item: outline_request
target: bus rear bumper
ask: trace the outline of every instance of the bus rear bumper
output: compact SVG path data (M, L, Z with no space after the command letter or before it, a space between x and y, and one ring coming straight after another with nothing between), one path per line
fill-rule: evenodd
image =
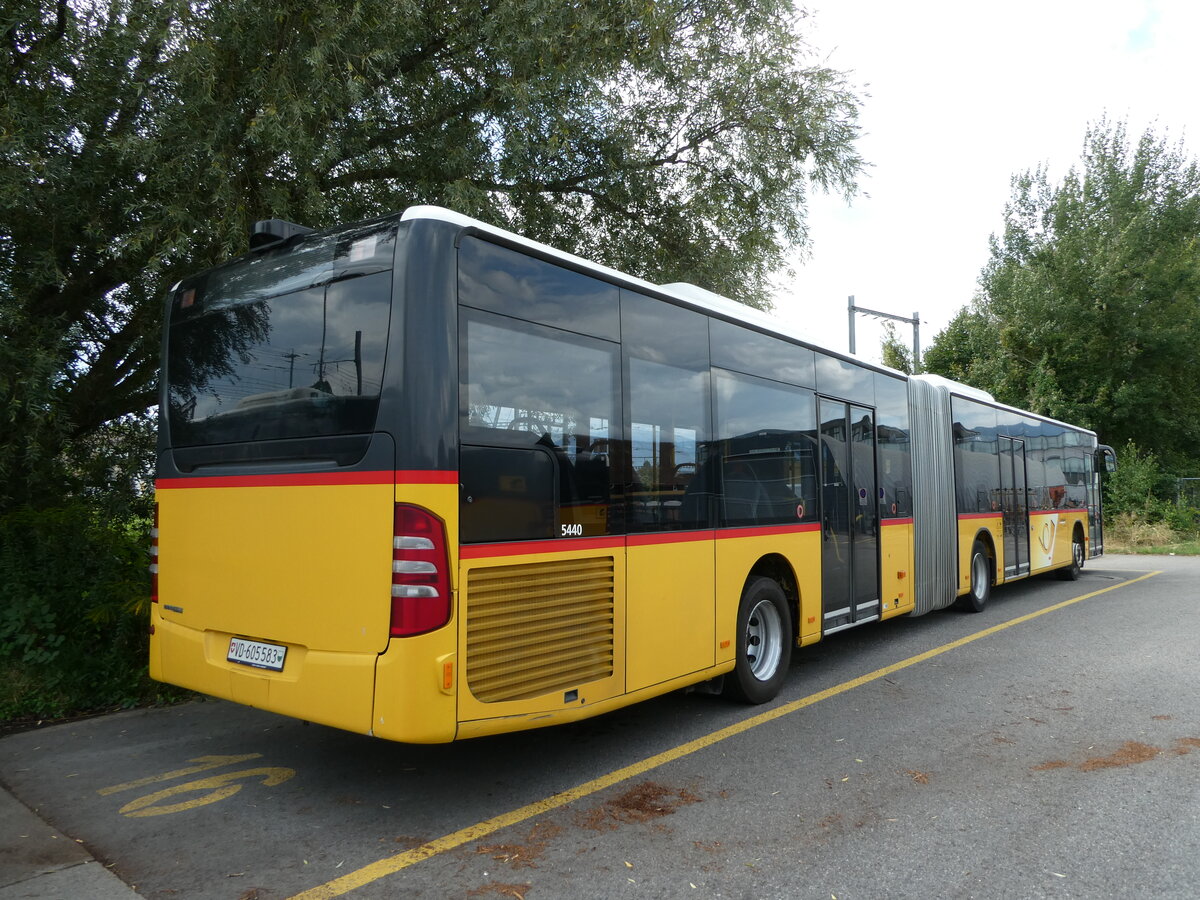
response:
M278 673L230 662L225 658L232 634L195 629L171 620L156 609L152 613L153 631L150 644L150 675L154 679L241 704L353 732L369 733L371 729L372 701L377 654L316 651L297 645L289 645L284 670Z
M390 740L421 744L450 742L457 738L457 694L459 674L455 649L455 624L418 636L392 638L387 651L378 657L372 735Z

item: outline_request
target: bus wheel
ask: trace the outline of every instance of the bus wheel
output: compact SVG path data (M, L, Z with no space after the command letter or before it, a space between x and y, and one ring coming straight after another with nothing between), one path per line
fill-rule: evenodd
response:
M1058 577L1063 580L1074 581L1079 578L1085 561L1085 549L1082 536L1076 531L1072 544L1072 558L1070 566L1057 570Z
M972 549L970 565L970 592L957 600L958 607L966 611L977 613L983 611L990 597L991 585L991 569L990 560L985 546L982 541L976 540Z
M738 610L736 660L735 670L725 678L725 693L735 699L755 704L767 703L778 694L786 677L790 661L792 642L791 614L786 596L777 583L770 578L760 577L750 580L743 592Z

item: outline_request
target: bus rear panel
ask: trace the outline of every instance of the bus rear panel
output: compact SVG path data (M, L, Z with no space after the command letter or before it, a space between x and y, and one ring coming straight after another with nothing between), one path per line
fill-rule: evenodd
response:
M405 303L397 252L407 236L396 217L326 232L297 236L176 285L168 296L157 491L157 583L151 649L152 677L222 698L361 733L380 733L406 740L452 740L456 729L452 692L443 689L442 663L453 661L451 556L456 523L445 519L458 500L450 455L422 457L416 440L400 455L393 434L403 429ZM388 646L402 635L406 657L427 660L419 674L397 663ZM387 672L389 683L377 695L377 672Z

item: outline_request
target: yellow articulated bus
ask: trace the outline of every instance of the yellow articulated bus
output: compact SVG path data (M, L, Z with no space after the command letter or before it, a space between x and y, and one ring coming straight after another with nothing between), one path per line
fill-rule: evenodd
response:
M793 649L864 623L958 604L981 611L993 586L1055 568L1070 578L1102 550L1099 474L1112 458L1088 431L1000 405L979 391L931 377L909 377L809 345L765 315L690 285L653 285L441 209L417 206L401 214L318 232L274 219L257 224L248 255L180 282L168 292L163 356L151 669L154 678L255 707L397 741L439 742L568 722L701 682L752 704L770 701L783 685Z

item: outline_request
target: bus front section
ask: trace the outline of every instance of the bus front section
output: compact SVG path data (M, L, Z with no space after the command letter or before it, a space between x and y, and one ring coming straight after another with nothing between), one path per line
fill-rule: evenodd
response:
M392 217L318 233L295 227L255 238L262 246L246 256L178 283L167 295L157 481L157 583L153 605L150 671L154 678L232 701L348 730L410 741L449 741L455 737L452 556L457 489L451 458L438 458L439 406L404 391L408 226ZM430 442L407 437L423 426Z

